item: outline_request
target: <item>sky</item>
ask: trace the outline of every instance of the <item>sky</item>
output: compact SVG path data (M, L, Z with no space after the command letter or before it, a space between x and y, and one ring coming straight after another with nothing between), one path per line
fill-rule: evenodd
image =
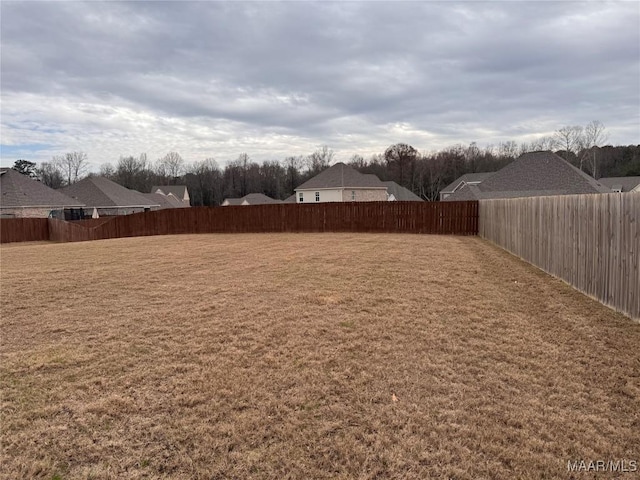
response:
M152 161L173 150L190 163L214 157L221 166L246 152L253 161L282 160L289 155L308 155L325 144L335 152L335 160L346 161L354 154L369 157L398 142L407 143L423 153L473 141L482 147L510 140L525 143L568 125L584 125L595 119L606 125L610 145L640 144L640 2L501 1L323 2L42 2L1 0L0 5L1 38L0 129L0 164L10 166L19 157L39 163L69 151L85 151L94 170L104 163L116 163L119 157L144 153Z

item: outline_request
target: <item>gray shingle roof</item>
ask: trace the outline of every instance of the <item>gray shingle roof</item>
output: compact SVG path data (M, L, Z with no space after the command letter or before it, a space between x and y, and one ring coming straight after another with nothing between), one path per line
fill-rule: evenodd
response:
M4 208L15 207L75 207L86 206L82 202L74 199L35 180L12 169L0 169L0 207Z
M382 182L387 188L387 192L393 195L397 201L423 201L421 198L409 190L393 181L386 181Z
M63 188L60 190L70 197L75 198L83 202L90 207L146 207L159 206L158 202L146 197L139 192L128 189L104 177L88 177L76 183Z
M598 183L599 182L604 185L611 189L618 188L618 187L622 189L622 192L627 192L631 191L639 185L640 185L640 176L628 176L626 177L607 177L598 179Z
M517 159L477 185L466 185L443 200L449 201L496 198L511 198L533 196L578 194L611 193L610 189L551 152L533 152L522 155Z
M362 174L348 165L340 162L323 171L296 188L295 191L302 190L324 189L335 188L375 188L386 189L386 186L380 181L378 177L372 174Z
M159 204L160 209L182 208L186 208L190 207L186 203L181 201L172 195L165 195L158 193L148 193L142 195L155 203Z
M476 173L468 173L461 176L441 190L440 193L452 193L463 183L480 183L491 176L496 172L480 172Z
M225 198L222 203L225 204L227 204L229 206L234 206L241 205L243 201L243 197L241 198Z
M250 205L259 205L266 204L283 203L279 200L277 200L260 193L251 193L242 198L242 200Z
M182 201L185 197L188 188L184 185L166 185L162 186L153 186L150 193L156 193L159 189L166 195L171 193L177 198Z
M223 201L223 205L226 202L230 206L241 205L245 202L249 205L258 205L269 204L282 203L282 201L271 198L264 194L260 193L252 193L240 198L227 198Z

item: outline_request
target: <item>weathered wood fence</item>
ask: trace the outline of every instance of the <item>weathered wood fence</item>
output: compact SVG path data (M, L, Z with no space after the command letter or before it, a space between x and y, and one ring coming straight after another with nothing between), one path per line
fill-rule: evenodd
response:
M0 243L39 241L45 241L49 240L49 233L48 222L46 218L6 218L0 220Z
M579 290L609 306L640 321L640 193L579 195L490 200L480 200L479 235L551 274L564 280Z
M15 219L0 219L2 241L52 240L61 242L93 240L137 236L201 233L319 232L391 232L476 235L478 227L478 202L375 202L329 203L301 205L295 204L278 204L253 206L207 207L163 210L113 217L103 222L99 219L75 222L66 222L58 220L36 219L41 230L48 229L48 234L37 238L32 233L19 226Z

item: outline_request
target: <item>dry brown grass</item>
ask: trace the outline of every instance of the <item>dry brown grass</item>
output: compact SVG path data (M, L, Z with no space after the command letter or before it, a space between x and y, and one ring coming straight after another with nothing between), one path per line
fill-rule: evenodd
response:
M151 237L70 244L8 245L1 248L2 311L1 368L2 478L437 478L468 479L569 478L568 459L640 459L640 326L480 239L436 236L345 234L264 234Z

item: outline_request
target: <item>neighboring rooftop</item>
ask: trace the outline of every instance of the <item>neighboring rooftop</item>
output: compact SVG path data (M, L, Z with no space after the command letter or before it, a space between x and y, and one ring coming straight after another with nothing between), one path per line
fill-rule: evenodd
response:
M71 197L83 202L90 207L102 208L117 207L143 207L147 208L161 206L158 202L146 197L139 192L128 189L104 177L92 176L61 189L62 192Z
M466 184L478 184L493 175L496 172L480 172L476 173L468 173L463 175L459 177L453 182L442 189L439 193L452 193Z
M611 193L610 189L567 162L557 155L551 152L532 152L524 154L514 161L478 184L474 185L465 185L443 200L447 201L468 200L498 198L510 198L536 196L578 194Z
M632 191L640 186L640 176L627 176L625 177L607 177L598 179L598 183L599 182L614 191L624 192L628 192Z
M159 204L160 209L183 208L187 208L190 206L186 202L182 202L172 194L167 195L159 193L148 193L142 195L151 201L155 203Z
M188 194L186 185L166 185L162 186L153 186L150 193L158 193L158 189L165 195L173 194L178 200L184 201L188 199Z
M86 206L81 201L73 199L57 190L51 188L38 181L9 168L2 168L0 171L0 207L4 208L13 207L79 207Z
M388 194L393 196L396 201L423 201L421 198L409 190L393 181L386 181L382 182L387 188Z
M260 205L269 204L284 203L280 200L276 200L264 194L260 193L251 193L239 198L227 198L223 201L222 206L247 205Z
M323 171L296 188L295 190L334 189L351 188L380 189L386 189L386 186L380 181L378 177L372 174L363 174L351 167L341 162L340 162Z

